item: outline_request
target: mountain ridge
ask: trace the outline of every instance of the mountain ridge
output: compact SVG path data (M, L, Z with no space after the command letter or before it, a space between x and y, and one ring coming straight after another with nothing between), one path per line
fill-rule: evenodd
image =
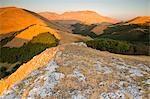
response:
M88 11L89 10L85 11L79 11L65 12L61 14L56 14L56 12L53 16L53 13L49 12L40 12L39 14L49 19L50 20L78 20L84 23L89 24L94 24L103 22L107 22L114 23L118 22L118 20L108 17L104 16L101 15L96 12L92 11ZM56 15L56 18L52 17Z

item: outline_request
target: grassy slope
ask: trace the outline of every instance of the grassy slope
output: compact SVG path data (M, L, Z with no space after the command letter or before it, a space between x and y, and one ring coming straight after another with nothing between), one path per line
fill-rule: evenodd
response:
M44 23L44 21L36 17L20 8L10 7L6 8L0 8L0 23L2 23L0 27L0 34L4 34L12 32L18 31L24 28L33 24L37 24L45 26L46 26L48 25Z

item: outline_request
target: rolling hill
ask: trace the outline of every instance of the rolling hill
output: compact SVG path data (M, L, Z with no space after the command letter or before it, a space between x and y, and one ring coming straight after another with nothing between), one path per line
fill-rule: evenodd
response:
M0 24L1 22L0 27L0 34L6 34L11 32L15 32L25 28L31 25L35 24L44 25L42 26L46 26L48 25L44 23L44 21L36 17L24 10L20 8L12 7L7 7L3 8L0 8Z

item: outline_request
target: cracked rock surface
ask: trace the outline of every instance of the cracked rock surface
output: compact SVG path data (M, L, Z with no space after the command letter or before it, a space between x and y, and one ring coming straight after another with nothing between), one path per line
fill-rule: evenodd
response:
M138 57L134 58L135 56L131 57L122 55L110 54L112 53L98 51L90 48L87 48L85 44L82 43L78 44L72 43L74 44L67 44L58 46L58 49L54 57L44 66L32 71L23 79L16 83L11 86L6 90L4 92L0 99L18 99L22 98L33 99L87 99L149 99L150 95L150 61L142 59Z

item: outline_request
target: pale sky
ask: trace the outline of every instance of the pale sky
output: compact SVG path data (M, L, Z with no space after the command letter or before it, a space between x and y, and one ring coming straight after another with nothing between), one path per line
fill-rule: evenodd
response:
M121 20L125 20L133 18L137 16L150 16L150 0L0 0L0 7L13 6L24 8L32 11L39 12L45 11L56 12L61 13L67 11L75 11L88 10L95 11L102 15L111 17L116 18ZM149 9L149 13L148 11Z

